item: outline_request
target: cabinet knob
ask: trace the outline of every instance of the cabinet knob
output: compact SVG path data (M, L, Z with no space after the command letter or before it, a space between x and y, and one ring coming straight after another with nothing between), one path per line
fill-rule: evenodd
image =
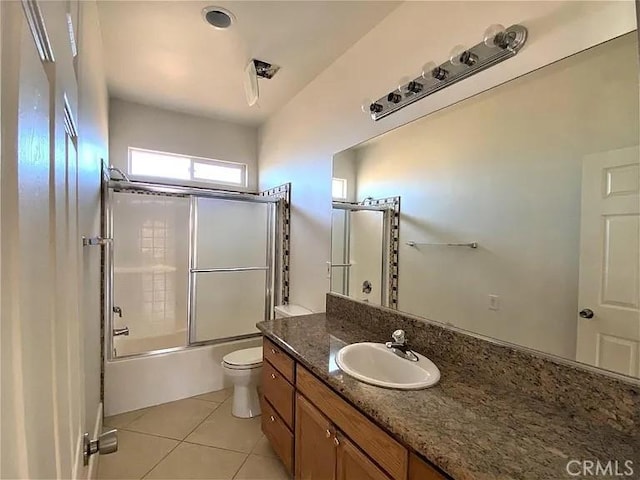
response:
M275 422L275 418L272 414L270 417L270 420L271 422Z
M339 446L340 444L340 442L338 438L336 437L338 436L334 436L334 437L333 441L335 446Z
M271 353L275 355L276 353L277 355L278 351L272 348L271 351Z
M272 379L276 379L276 375L275 373L271 373L271 377Z
M330 438L331 436L331 432L328 428L326 431L326 438Z

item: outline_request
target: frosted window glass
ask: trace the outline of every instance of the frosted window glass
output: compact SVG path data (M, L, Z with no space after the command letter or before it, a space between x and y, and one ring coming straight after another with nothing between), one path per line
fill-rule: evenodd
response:
M332 198L340 200L345 200L347 197L347 180L340 178L332 178Z
M193 166L194 170L193 175L194 179L213 181L238 185L244 185L244 171L243 166L229 166L198 162L194 162Z
M202 273L195 274L194 335L193 342L198 342L251 334L259 332L254 325L258 322L264 320L265 310L265 293L266 271L246 271L244 272Z
M123 317L114 316L114 328L129 327L130 335L114 337L114 344L118 356L126 355L186 345L188 260L189 199L113 192L113 217L114 305L121 306Z
M267 262L267 225L269 204L227 200L198 198L197 203L196 268L245 267L265 267Z
M350 256L352 264L349 276L350 283L349 291L355 298L368 301L377 305L381 304L382 296L382 262L384 257L383 250L383 213L376 211L352 211L350 215ZM369 281L372 285L372 291L368 294L362 292L363 281Z
M188 181L191 177L191 159L186 157L141 150L136 150L130 149L130 173L136 175L179 179Z

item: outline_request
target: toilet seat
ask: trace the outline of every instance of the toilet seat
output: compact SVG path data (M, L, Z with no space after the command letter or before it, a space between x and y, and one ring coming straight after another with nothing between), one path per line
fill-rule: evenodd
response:
M261 366L263 361L263 349L260 345L260 347L249 348L235 351L228 354L223 357L223 363L225 367L235 370L244 370L253 369Z

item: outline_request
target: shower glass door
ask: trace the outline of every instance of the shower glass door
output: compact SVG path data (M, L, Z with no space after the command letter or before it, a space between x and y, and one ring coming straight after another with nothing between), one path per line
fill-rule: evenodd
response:
M208 343L245 337L257 334L256 323L269 318L273 306L272 293L274 281L274 226L275 204L256 201L194 197L191 201L193 224L191 244L192 249L190 275L191 288L189 344Z
M113 357L120 357L184 346L187 338L187 315L189 248L189 198L121 192L112 192L113 273L112 352Z

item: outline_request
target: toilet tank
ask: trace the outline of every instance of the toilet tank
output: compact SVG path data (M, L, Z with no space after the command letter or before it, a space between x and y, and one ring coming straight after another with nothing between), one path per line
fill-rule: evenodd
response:
M274 307L275 318L281 318L312 314L313 312L299 305L293 304L289 304L287 305L279 305Z

